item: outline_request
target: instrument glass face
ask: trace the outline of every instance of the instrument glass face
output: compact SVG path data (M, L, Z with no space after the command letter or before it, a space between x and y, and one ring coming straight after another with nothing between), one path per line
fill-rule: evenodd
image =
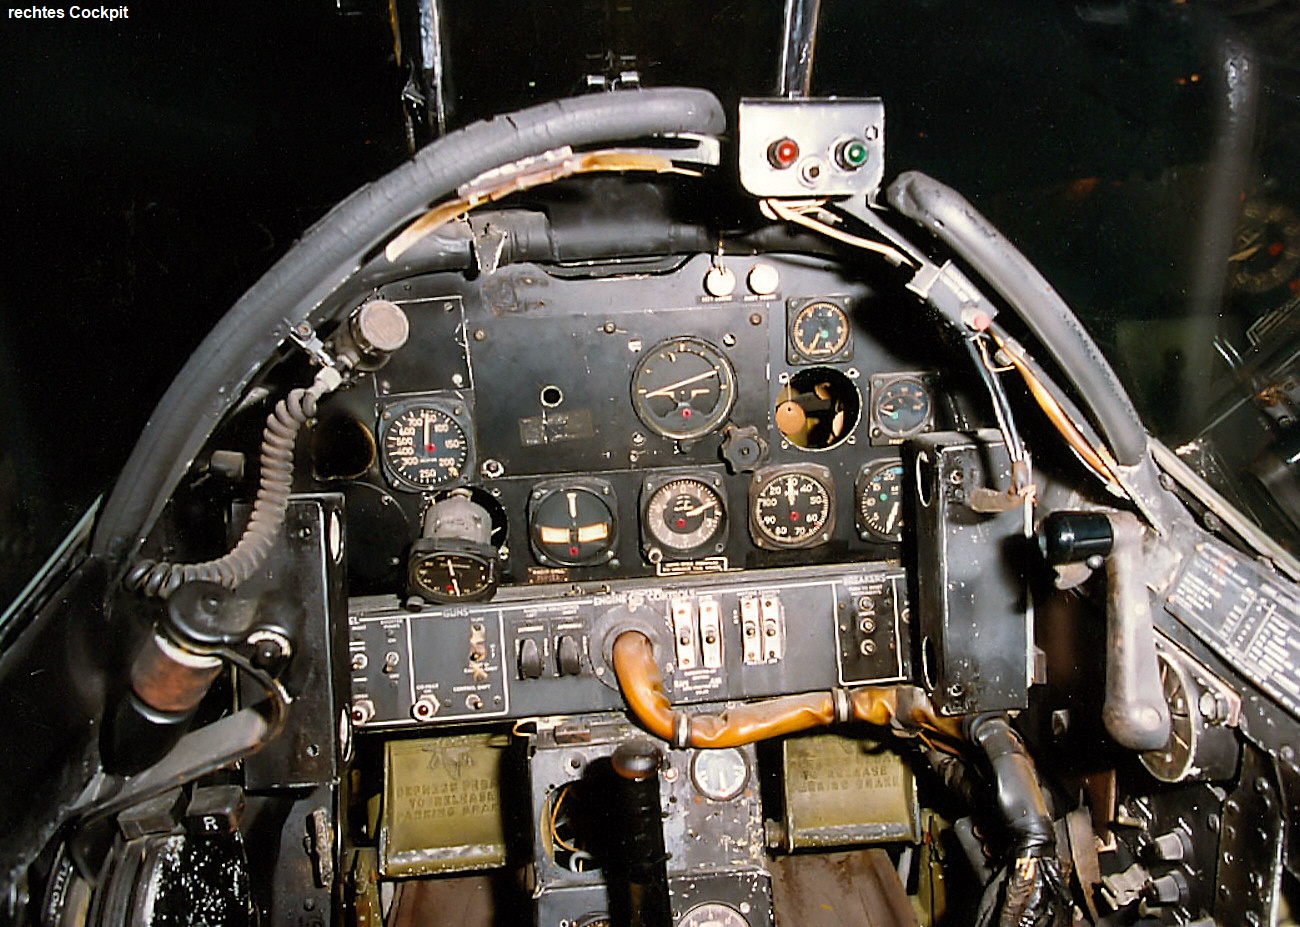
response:
M720 428L725 422L735 402L736 382L732 365L717 348L702 339L677 338L660 343L649 350L637 364L632 376L631 391L633 407L640 420L650 429L661 436L677 440L698 439Z
M648 545L662 547L666 552L676 555L699 551L717 543L721 537L725 526L725 505L719 492L706 481L692 477L679 477L659 486L646 499L643 515L643 527Z
M756 474L751 491L750 523L755 542L761 546L776 549L796 549L814 546L828 540L834 517L834 492L830 475L823 467L797 466L770 470Z
M432 490L452 485L462 480L467 473L470 454L470 443L465 430L450 411L432 403L421 402L392 408L385 411L381 423L381 458L384 469L391 482L399 488L418 491Z
M863 538L892 543L902 542L903 518L903 484L904 468L901 460L891 459L866 465L858 476L856 488L857 503L855 510L859 531Z

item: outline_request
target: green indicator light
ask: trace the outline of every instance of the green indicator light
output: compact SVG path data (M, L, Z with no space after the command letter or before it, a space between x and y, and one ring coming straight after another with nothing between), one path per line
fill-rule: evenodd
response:
M860 140L855 139L841 143L837 153L837 159L841 167L848 170L855 170L863 166L868 159L869 151L865 143Z

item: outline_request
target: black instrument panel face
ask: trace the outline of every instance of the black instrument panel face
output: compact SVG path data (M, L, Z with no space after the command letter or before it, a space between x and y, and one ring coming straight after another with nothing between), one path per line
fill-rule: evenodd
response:
M953 394L941 341L892 330L887 322L913 310L902 293L881 294L824 259L759 257L690 256L669 270L614 276L557 274L535 265L509 265L470 281L460 274L429 274L388 286L379 294L402 305L410 318L411 340L366 386L331 397L331 415L348 415L374 431L377 463L360 478L405 513L409 532L366 556L403 559L420 530L422 512L437 494L457 485L491 497L504 515L500 585L688 574L899 557L905 500L882 502L884 513L865 512L863 471L897 458L896 444L910 434L956 424L945 419ZM725 298L709 295L703 281L720 260L743 282L763 264L764 293L741 287ZM876 496L899 488L878 475L867 484ZM357 527L370 544L383 533Z

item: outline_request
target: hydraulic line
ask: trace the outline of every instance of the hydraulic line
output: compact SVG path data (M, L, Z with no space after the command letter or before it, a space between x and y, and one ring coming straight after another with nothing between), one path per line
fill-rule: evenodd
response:
M338 385L341 377L333 368L323 368L311 387L294 389L276 404L265 425L259 459L259 484L249 521L236 545L222 557L196 564L180 564L142 560L127 573L123 584L129 589L166 599L185 582L203 581L216 583L228 589L234 589L261 568L273 546L285 516L292 487L294 449L298 434L304 424L315 415L318 400Z
M614 671L631 712L652 734L678 747L717 748L737 746L841 721L857 720L910 733L928 731L952 742L963 739L958 720L938 717L922 691L910 686L882 687L862 687L847 691L815 693L777 698L762 702L732 707L717 715L691 714L673 709L667 697L650 639L638 630L626 630L615 640L612 651Z

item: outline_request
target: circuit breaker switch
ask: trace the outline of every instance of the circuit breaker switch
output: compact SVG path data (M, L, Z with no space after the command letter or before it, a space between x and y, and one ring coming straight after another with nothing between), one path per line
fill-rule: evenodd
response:
M700 635L703 667L711 669L717 669L722 667L722 633L719 606L716 599L700 599L699 606Z
M743 662L748 665L763 663L763 655L759 600L751 596L743 596L739 599L742 640Z
M762 655L765 662L779 661L784 656L784 626L783 607L780 600L772 596L765 596L760 601L760 608L762 635Z
M693 603L690 599L671 599L670 609L677 667L682 670L695 669L698 665Z

